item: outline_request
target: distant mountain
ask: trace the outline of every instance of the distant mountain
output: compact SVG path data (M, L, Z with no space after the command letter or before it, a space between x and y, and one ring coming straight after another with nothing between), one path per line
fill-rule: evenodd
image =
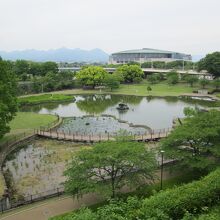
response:
M0 51L0 56L4 59L9 60L13 60L22 59L36 61L45 61L66 62L107 62L109 57L109 55L102 50L97 48L98 49L88 50L83 50L78 48L74 49L62 48L58 48L60 49L53 49L44 51L42 50L33 50L35 49L30 50L12 51L10 52Z
M205 55L192 55L192 61L196 62L205 57Z

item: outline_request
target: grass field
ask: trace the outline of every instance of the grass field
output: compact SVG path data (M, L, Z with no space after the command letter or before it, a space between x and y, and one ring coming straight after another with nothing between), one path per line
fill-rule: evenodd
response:
M195 90L198 90L198 87L191 87L186 84L183 84L169 85L166 83L150 84L145 81L143 83L139 84L125 85L121 85L121 87L113 92L114 93L134 95L147 96L151 95L152 96L178 96L185 93L192 93L194 89ZM149 92L147 91L147 87L150 86L152 90Z
M0 144L6 141L11 139L16 136L22 136L24 133L29 134L33 132L33 130L38 128L41 126L45 126L51 123L57 119L57 117L52 115L43 115L35 113L27 112L18 112L14 119L11 121L9 125L11 129L10 133L6 134L0 141Z
M20 97L18 98L18 102L23 105L26 104L37 104L46 102L50 102L65 101L70 101L74 100L74 97L72 95L56 94L40 94L42 95L37 95L25 97Z
M201 90L201 86L197 83L192 87L188 84L184 82L181 82L175 85L170 85L165 81L155 84L150 84L147 80L143 80L140 84L121 84L119 88L112 91L108 89L87 89L77 89L67 90L55 91L48 93L29 95L19 97L19 102L22 102L22 104L35 104L43 102L56 101L67 101L73 99L73 97L69 95L98 94L116 94L126 95L149 96L157 96L161 97L170 96L179 96L185 94L191 94L195 91ZM146 90L149 85L152 89L150 92ZM210 85L206 89L208 90L213 89ZM220 94L216 96L220 98ZM45 101L44 99L45 96Z
M149 96L178 96L185 93L191 93L195 90L198 90L200 87L197 85L193 86L195 87L190 87L188 84L184 83L179 83L175 85L170 85L166 83L168 82L163 82L156 84L151 84L145 80L142 83L138 84L123 84L119 86L121 87L112 91L108 89L104 89L86 90L80 89L66 90L51 92L50 94L62 95L66 95L87 94L119 94L128 95ZM33 95L24 96L21 98L18 99L20 100L25 100L28 96L32 99L37 99L37 93L34 97ZM148 92L147 89L148 85L149 86L151 87L152 91Z

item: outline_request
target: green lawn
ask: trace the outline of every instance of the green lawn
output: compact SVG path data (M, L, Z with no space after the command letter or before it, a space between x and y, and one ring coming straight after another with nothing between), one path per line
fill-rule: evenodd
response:
M47 102L65 101L71 101L75 99L72 95L58 94L43 94L39 95L36 95L24 97L20 97L18 98L18 102L21 104L37 104Z
M198 90L198 87L191 87L186 84L169 85L166 83L150 84L145 81L143 83L139 84L125 85L121 85L121 87L113 92L114 93L134 95L147 96L147 95L158 96L178 96L185 93L191 93L195 90ZM147 89L148 86L150 86L152 90L153 91L148 92Z
M59 94L68 95L73 94L71 95L82 94L118 94L128 95L149 96L178 96L185 93L191 93L195 90L199 90L199 86L190 87L188 84L184 83L179 83L175 85L168 85L167 82L163 82L156 84L150 84L145 79L142 83L138 84L123 84L119 86L121 87L112 91L108 89L85 90L81 89L66 90L60 91L52 92L52 94ZM153 90L149 92L148 93L147 88L149 85L152 89Z
M57 117L53 115L44 115L35 113L27 112L18 112L14 119L11 121L9 125L11 129L10 133L6 134L0 141L0 143L2 143L15 137L16 136L21 136L25 134L23 133L30 134L34 131L33 130L38 128L41 126L45 126L51 123L57 119Z
M21 102L26 101L30 104L32 104L49 101L61 101L70 100L74 97L68 95L92 94L117 94L128 95L149 96L158 96L162 97L167 96L177 96L182 95L186 93L193 93L193 91L196 91L202 88L198 85L200 84L195 84L192 88L189 84L182 82L179 83L175 85L170 85L165 81L155 84L150 84L147 80L143 80L140 84L121 84L119 88L112 91L108 89L89 89L91 90L77 89L68 90L54 91L49 93L30 95L23 96L19 98L20 103ZM153 90L149 92L148 93L147 88L149 85L152 89ZM211 89L213 87L207 87L207 90ZM41 98L45 97L46 97L45 100ZM53 94L53 99L51 95L51 94ZM220 97L220 94L217 96Z

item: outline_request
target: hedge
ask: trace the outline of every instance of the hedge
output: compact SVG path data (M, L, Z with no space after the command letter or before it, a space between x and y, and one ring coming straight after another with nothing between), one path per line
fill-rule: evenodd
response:
M182 219L186 213L194 213L192 214L200 213L204 207L208 207L213 205L217 203L220 199L220 169L217 169L201 180L197 181L178 187L164 191L144 200L142 206L140 210L140 219L155 219L159 220L170 219Z

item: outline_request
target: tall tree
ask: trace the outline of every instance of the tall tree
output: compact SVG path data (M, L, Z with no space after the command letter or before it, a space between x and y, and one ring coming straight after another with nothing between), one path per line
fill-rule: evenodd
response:
M206 55L206 57L200 60L198 64L198 69L199 71L203 70L207 70L208 72L214 76L214 78L219 77L220 77L220 52L216 52Z
M45 62L41 64L42 75L45 75L49 72L56 73L54 74L58 73L58 67L57 63L53 62L48 61L50 62Z
M16 83L15 76L11 71L9 66L8 63L4 61L0 61L0 139L2 138L5 133L9 132L10 128L8 124L13 118L15 114L17 109L16 92Z
M29 63L25 60L17 60L14 64L14 70L15 74L19 77L23 74L27 74L29 71Z
M90 66L85 68L84 68L77 73L76 75L76 79L78 79L84 87L85 86L92 86L94 89L96 85L97 86L98 86L103 84L105 80L106 76L108 73L102 67L94 66Z
M124 186L130 186L136 188L141 185L146 183L146 181L150 182L153 178L156 167L156 161L154 153L151 151L146 149L143 143L127 142L122 142L119 141L115 142L104 142L97 144L89 149L82 150L75 155L68 169L65 173L67 180L65 184L66 191L74 195L82 195L83 193L94 192L98 192L106 195L110 195L114 198L119 190Z
M111 91L114 89L115 89L119 88L120 82L120 81L119 77L115 74L109 74L107 75L106 75L104 83L106 87L107 85L108 89L109 87Z
M178 73L176 72L171 72L167 73L167 80L168 84L169 84L173 85L178 83L179 79Z
M218 79L216 79L212 81L212 84L216 87L214 88L219 89L220 87L220 78Z
M129 83L134 82L135 78L139 78L142 79L144 75L144 74L140 66L136 65L125 65L118 67L115 73L116 74L122 75L124 79L125 82Z
M191 75L185 77L186 82L190 84L191 87L193 87L193 86L197 81L198 83L199 78L198 80L198 77L194 76L189 76Z
M203 89L210 83L210 81L206 79L202 79L200 80L199 81L199 82Z
M189 168L201 170L212 168L212 166L218 163L218 159L220 155L220 122L220 112L218 111L200 112L196 111L188 112L188 117L185 119L183 124L175 128L168 137L162 142L161 146L165 151L167 156L179 160L179 164L183 168Z

